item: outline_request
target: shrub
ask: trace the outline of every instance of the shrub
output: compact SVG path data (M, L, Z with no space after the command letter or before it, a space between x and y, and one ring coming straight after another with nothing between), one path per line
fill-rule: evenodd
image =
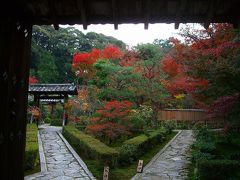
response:
M196 139L196 140L211 141L209 142L213 141L213 136L209 130L208 131L207 127L202 127L198 130L194 131Z
M240 171L240 164L238 161L230 160L201 160L203 161L199 161L198 166L197 165L198 169L199 178L202 179L219 179L217 180L226 179L232 179L236 178L236 171L237 173L239 169Z
M131 163L131 162L139 157L150 148L154 146L156 143L161 142L163 138L167 135L168 131L164 128L159 129L161 130L156 130L152 132L149 132L149 135L143 134L140 135L130 139L124 142L122 147L119 148L120 155L119 156L119 162L120 164L124 164Z
M128 116L130 112L130 108L134 105L130 102L125 100L126 101L119 101L113 100L115 101L110 101L106 103L102 109L96 111L100 114L100 117L96 117L91 119L91 124L87 126L86 130L87 130L88 133L93 135L104 141L104 140L110 144L115 141L119 138L126 134L129 134L129 129L131 125L128 119Z
M168 121L162 120L164 121L160 121L160 126L166 128L169 132L169 133L174 129L178 126L177 125L176 121L170 120L172 121Z
M50 117L46 117L44 120L44 123L51 123L51 118Z
M198 150L199 148L199 151L206 153L213 153L216 149L215 143L212 141L208 141L206 142L202 140L201 140L197 142L196 141L195 146Z
M88 116L80 116L78 119L77 117L78 121L76 121L75 126L76 128L82 131L86 129L85 128L89 125L89 121L90 121Z
M137 149L137 146L129 144L125 144L119 148L119 156L118 160L119 164L124 165L133 163L133 161L139 157L139 153Z
M102 164L106 164L114 166L117 164L118 153L119 152L114 149L109 147L93 137L84 133L73 127L69 126L65 126L63 130L63 135L79 154L87 158L94 159L101 162Z
M25 157L25 162L24 167L25 171L29 171L33 169L34 167L38 165L39 161L38 149L38 145L37 134L38 130L36 125L34 124L29 124L27 125L26 140Z
M140 131L144 129L147 125L150 125L151 121L152 114L152 110L150 106L142 105L141 104L139 109L137 109L131 110L130 116L129 117L131 122L133 126L131 129L136 131Z
M53 126L62 126L62 120L60 119L52 119L50 125Z
M201 160L208 160L213 159L214 156L213 155L209 153L205 153L198 151L194 151L192 154L192 158L193 162L197 162Z

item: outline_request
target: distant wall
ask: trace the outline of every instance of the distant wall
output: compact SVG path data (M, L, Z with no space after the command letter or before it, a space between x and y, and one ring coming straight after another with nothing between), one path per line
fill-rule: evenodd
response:
M163 110L159 110L158 115L158 119L161 120L168 120L185 121L205 121L206 119L206 115L207 115L205 111L201 109L165 109Z

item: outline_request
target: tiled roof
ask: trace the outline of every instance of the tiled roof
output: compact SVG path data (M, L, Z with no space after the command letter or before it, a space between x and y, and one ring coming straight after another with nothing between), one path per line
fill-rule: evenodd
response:
M59 103L57 102L62 103L65 101L62 99L41 99L40 102L45 103Z
M76 85L72 84L32 84L34 85L29 85L28 93L29 92L31 94L64 94L73 95L77 95L77 89Z

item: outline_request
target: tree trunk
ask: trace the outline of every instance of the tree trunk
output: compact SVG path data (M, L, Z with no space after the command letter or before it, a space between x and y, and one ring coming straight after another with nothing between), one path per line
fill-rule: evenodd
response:
M157 126L158 122L158 109L159 111L158 107L158 103L153 101L151 101L151 107L153 112L152 115L152 126L155 127Z

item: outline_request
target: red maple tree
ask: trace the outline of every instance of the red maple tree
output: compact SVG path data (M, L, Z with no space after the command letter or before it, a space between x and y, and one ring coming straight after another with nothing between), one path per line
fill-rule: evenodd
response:
M121 58L123 54L119 48L112 45L108 45L102 50L98 50L100 49L93 48L91 52L87 52L75 53L73 57L72 65L72 69L75 71L76 75L82 77L90 79L91 78L95 75L95 69L93 66L93 65L96 61L100 59L115 60Z
M108 140L109 143L111 143L119 137L123 135L124 134L129 134L130 123L128 120L127 116L129 115L130 111L130 110L133 105L131 102L127 101L122 101L120 102L115 100L113 101L107 102L102 109L98 110L97 112L99 115L99 117L92 118L91 121L91 125L88 125L86 129L89 133L94 135L94 136L98 137L103 140Z

